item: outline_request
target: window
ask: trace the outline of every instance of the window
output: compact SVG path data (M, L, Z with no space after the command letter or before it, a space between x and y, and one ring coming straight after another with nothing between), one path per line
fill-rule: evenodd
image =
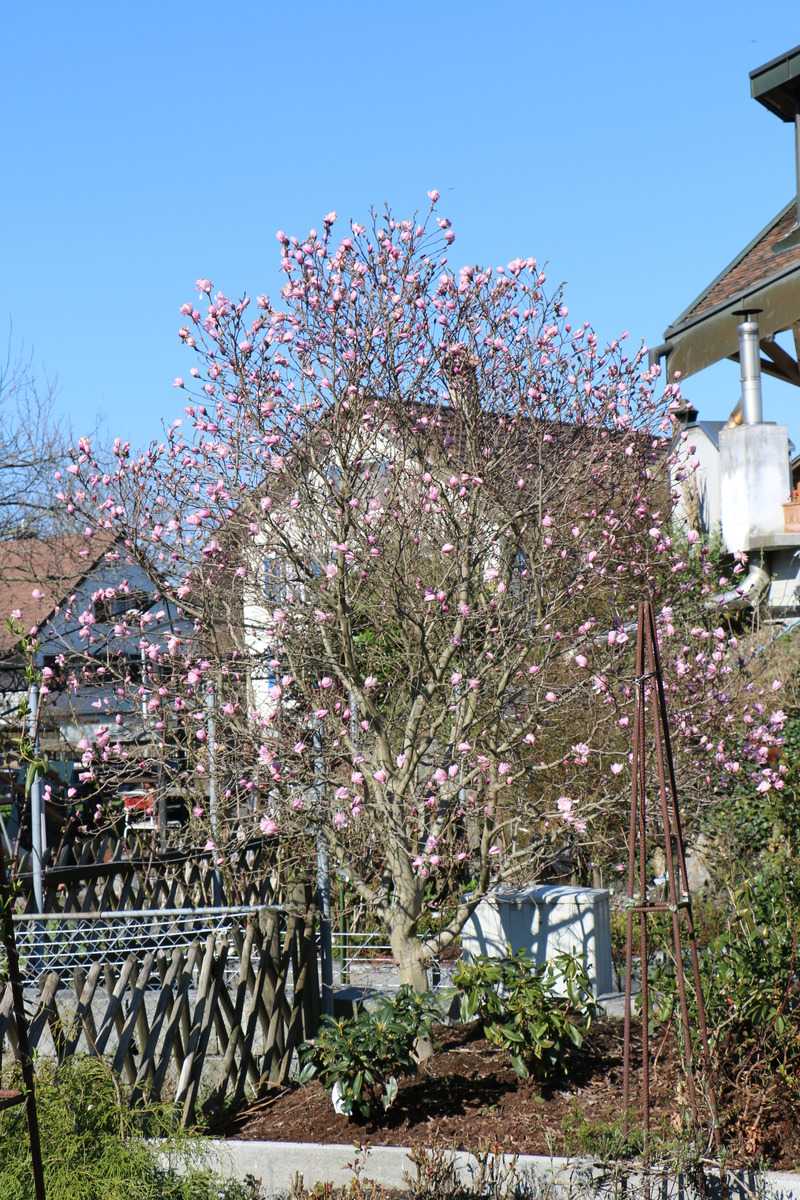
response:
M263 585L265 598L268 604L275 605L279 604L284 598L286 589L286 575L285 564L275 556L271 556L264 559L263 568Z
M133 610L142 613L151 607L155 598L152 594L142 589L140 589L105 597L101 597L94 601L93 612L96 622L103 624L111 623L120 617Z

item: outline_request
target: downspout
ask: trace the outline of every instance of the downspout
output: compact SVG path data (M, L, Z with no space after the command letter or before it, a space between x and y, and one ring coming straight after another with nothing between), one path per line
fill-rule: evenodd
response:
M741 611L749 607L755 607L770 584L770 574L761 566L752 563L743 581L736 587L712 597L706 602L706 606L730 613Z
M660 364L661 359L666 359L673 348L673 343L666 341L658 345L648 349L648 362L650 368Z

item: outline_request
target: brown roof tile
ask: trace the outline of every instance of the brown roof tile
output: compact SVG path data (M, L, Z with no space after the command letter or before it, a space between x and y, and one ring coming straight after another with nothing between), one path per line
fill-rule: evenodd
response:
M112 539L95 537L90 541L80 535L65 535L46 539L23 538L0 542L0 654L13 650L16 639L4 624L14 610L22 612L21 620L26 629L38 627L71 592L109 547Z
M694 306L675 323L680 326L731 300L740 293L748 291L779 273L793 266L800 266L800 244L776 252L775 247L794 227L797 215L796 208L794 203L781 212L759 238L720 275L701 296Z

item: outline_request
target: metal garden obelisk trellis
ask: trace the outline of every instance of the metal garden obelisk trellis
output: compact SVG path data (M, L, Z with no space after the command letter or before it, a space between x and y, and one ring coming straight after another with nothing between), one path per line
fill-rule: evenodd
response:
M699 1123L698 1087L684 956L684 934L689 952L701 1056L708 1080L708 1036L696 941L665 694L659 654L654 610L650 600L639 603L635 674L636 699L632 754L632 782L628 850L623 1089L624 1123L628 1128L631 1074L631 1014L634 919L638 914L641 976L642 1079L642 1120L645 1158L648 1152L650 1125L649 998L647 917L654 913L669 913L688 1099L696 1127ZM663 900L648 897L648 854L658 845L664 852L667 894ZM648 810L648 761L655 759L657 792L652 808ZM708 1097L716 1142L718 1134L713 1095ZM650 738L647 730L648 714L652 725Z

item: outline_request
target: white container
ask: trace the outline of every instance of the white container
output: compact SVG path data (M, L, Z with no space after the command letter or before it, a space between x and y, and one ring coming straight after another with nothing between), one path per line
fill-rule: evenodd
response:
M510 945L512 951L525 950L534 962L541 965L563 951L578 956L583 962L596 996L607 995L613 991L609 894L607 890L554 885L532 885L524 888L497 888L481 901L465 926L461 936L462 949L467 959L481 956L506 957Z

